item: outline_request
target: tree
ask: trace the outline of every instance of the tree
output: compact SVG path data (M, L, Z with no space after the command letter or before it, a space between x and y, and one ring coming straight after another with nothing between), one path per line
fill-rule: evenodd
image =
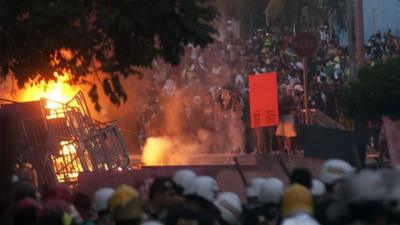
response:
M150 67L153 59L160 58L173 65L177 64L184 52L185 46L190 43L203 47L212 42L212 36L217 31L209 24L219 16L216 10L207 0L127 0L115 1L107 0L103 1L87 0L49 0L45 1L29 0L0 0L0 74L3 79L11 74L15 75L20 87L30 80L40 79L49 80L55 79L54 71L61 73L67 71L74 75L72 82L80 82L88 74L98 71L105 72L109 76L103 80L103 89L113 103L118 104L122 101L126 100L127 96L120 83L120 77L139 73L138 67ZM94 84L90 95L93 101L98 102L97 88Z
M344 105L349 116L357 120L362 121L378 119L382 116L400 117L400 89L398 88L400 85L400 58L392 59L384 63L381 63L371 67L366 67L360 70L358 74L358 82L352 83L345 93L344 98Z
M291 27L296 26L298 30L304 30L308 29L312 27L313 23L319 19L323 18L328 21L330 16L334 17L339 28L340 29L345 28L346 0L277 0L269 0L267 8L267 12L271 21L272 21L274 27L278 28L287 27Z

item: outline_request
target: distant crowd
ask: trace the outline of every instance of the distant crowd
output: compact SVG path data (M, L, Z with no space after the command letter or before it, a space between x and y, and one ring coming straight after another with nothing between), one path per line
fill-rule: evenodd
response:
M217 138L207 141L210 152L259 153L275 153L290 152L295 154L302 152L298 138L301 125L305 123L304 112L304 82L302 73L303 65L300 59L296 56L291 48L290 43L293 37L289 32L279 35L260 29L247 39L236 39L228 32L224 41L216 39L215 43L204 49L189 45L180 65L173 67L160 61L154 62L152 84L146 94L148 98L142 110L142 131L139 137L143 146L147 137L177 135L195 138L203 134ZM319 32L320 40L319 46L314 56L307 60L308 104L311 109L320 111L339 123L345 123L341 101L343 91L349 81L350 66L347 48L341 46L335 35L328 36L327 26L321 26L315 29ZM273 71L277 72L279 85L279 108L281 121L277 127L251 129L248 95L248 76ZM371 36L366 44L366 61L370 66L393 57L398 57L400 53L399 37L394 36L390 29L382 34L380 31ZM171 112L176 115L173 120L170 116Z

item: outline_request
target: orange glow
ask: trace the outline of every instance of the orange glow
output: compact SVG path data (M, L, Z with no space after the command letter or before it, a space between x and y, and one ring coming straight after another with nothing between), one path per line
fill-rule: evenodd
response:
M56 172L56 176L58 181L62 183L65 182L77 182L78 177L79 173L83 171L82 165L77 155L76 147L75 145L65 141L61 141L60 143L61 149L59 152L59 156L52 156L53 164L53 166Z
M18 96L18 101L35 101L39 100L43 98L48 100L46 103L46 108L51 109L51 114L55 114L55 109L61 108L63 103L67 102L74 97L74 96L79 90L78 86L73 86L68 83L71 79L71 75L68 73L64 73L61 75L56 72L55 71L54 75L58 79L55 81L50 81L46 83L45 81L36 82L32 81L31 84L27 85L21 92Z
M164 165L167 163L166 161L168 157L168 150L172 148L173 144L167 139L163 138L156 138L152 137L147 139L143 153L142 158L144 164L147 165Z
M151 137L146 140L142 156L142 163L147 166L179 165L186 165L190 154L194 154L203 151L202 146L196 143L185 141L179 140L178 138L170 137Z

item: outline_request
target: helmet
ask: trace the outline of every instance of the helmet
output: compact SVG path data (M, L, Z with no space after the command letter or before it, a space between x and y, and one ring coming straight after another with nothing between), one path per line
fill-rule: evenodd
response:
M246 197L251 198L258 197L258 196L254 188L252 187L246 187L245 192Z
M138 192L133 188L127 185L120 185L115 191L109 200L109 204L110 210L113 210L119 206L123 206L127 204L128 202L134 198L138 198L139 196Z
M114 189L106 187L98 190L94 193L94 203L96 207L96 210L100 212L101 211L106 210L108 207L109 200L114 193Z
M325 194L326 193L326 189L324 184L319 180L315 179L313 179L312 182L312 187L311 192L313 196L321 196Z
M300 224L315 225L319 225L319 222L317 221L311 216L307 214L299 214L292 217L286 218L283 220L281 224L284 225L296 225Z
M192 183L189 187L185 192L185 194L191 194L199 196L209 201L213 201L215 197L216 192L219 190L218 184L215 179L209 176L199 176L194 179Z
M328 184L332 184L342 178L347 174L355 170L353 168L348 162L338 159L332 159L323 163L321 167L320 174L320 179L323 183Z
M215 205L220 211L222 219L229 224L237 224L240 220L242 212L242 207L240 199L238 195L234 193L230 192L222 192L224 193L220 193L214 203Z
M313 202L311 194L309 190L305 187L301 185L297 184L293 184L286 189L283 195L282 206L282 216L287 217L296 213L305 213L312 214L313 212Z
M15 182L19 181L19 177L17 175L13 174L11 178L12 183L17 183Z
M348 181L350 182L350 188L351 193L350 194L349 201L355 203L359 203L371 201L382 201L384 198L386 192L386 188L383 177L381 175L378 171L369 170L369 169L367 170L363 170L358 173L348 177Z
M133 188L129 186L125 185L121 185L121 186L117 188L111 197L109 203L110 207L109 207L114 219L117 221L124 221L134 219L142 218L143 214L143 210L144 204L137 191Z
M265 178L257 177L251 180L249 185L246 189L246 196L249 197L259 197L260 191L262 185L266 180Z
M196 177L196 175L193 171L185 169L181 169L183 170L179 170L174 174L173 178L172 178L175 183L185 189L187 189Z
M140 224L142 225L163 225L160 221L154 220L147 220L149 221L145 221Z
M273 177L265 180L260 189L260 193L259 196L260 202L267 204L270 203L277 204L280 202L284 189L284 184L280 179Z

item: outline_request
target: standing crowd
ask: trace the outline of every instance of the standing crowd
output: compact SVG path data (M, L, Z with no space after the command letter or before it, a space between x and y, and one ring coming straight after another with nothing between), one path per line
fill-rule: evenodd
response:
M284 182L280 179L275 177L256 177L250 180L242 200L237 193L220 191L218 183L213 177L195 174L192 170L183 169L176 171L172 177L156 177L150 185L147 192L142 186L133 187L126 185L121 185L115 188L104 187L90 194L71 191L67 186L57 185L39 192L28 182L14 177L12 191L15 200L14 219L14 225L163 225L209 225L213 224L226 225L290 225L294 224L317 225L321 224L342 225L358 224L363 225L400 224L400 186L399 179L400 173L398 168L373 170L369 169L357 170L343 160L332 159L324 162L321 166L318 178L313 178L309 170L302 168L296 168L291 173L288 182Z
M139 137L142 147L147 137L175 135L186 136L192 139L200 139L202 145L208 145L209 152L260 153L302 152L299 141L300 126L305 123L303 65L301 59L296 56L289 44L293 38L289 31L279 35L260 29L247 39L238 39L228 30L224 41L216 39L214 43L203 49L189 45L180 64L173 67L159 61L154 62L152 81L145 96L148 96L142 111L142 127ZM312 112L319 110L340 124L348 124L341 106L341 97L346 86L349 82L350 67L348 49L340 45L335 35L328 35L327 26L315 27L320 37L316 53L307 60L308 105ZM276 127L250 129L250 120L248 76L274 71L278 74L280 124ZM383 33L379 31L370 37L366 45L366 60L369 66L400 55L399 37L394 36L391 30ZM171 111L176 117L174 121L180 120L179 125L170 122ZM206 144L204 136L214 138L207 138Z

